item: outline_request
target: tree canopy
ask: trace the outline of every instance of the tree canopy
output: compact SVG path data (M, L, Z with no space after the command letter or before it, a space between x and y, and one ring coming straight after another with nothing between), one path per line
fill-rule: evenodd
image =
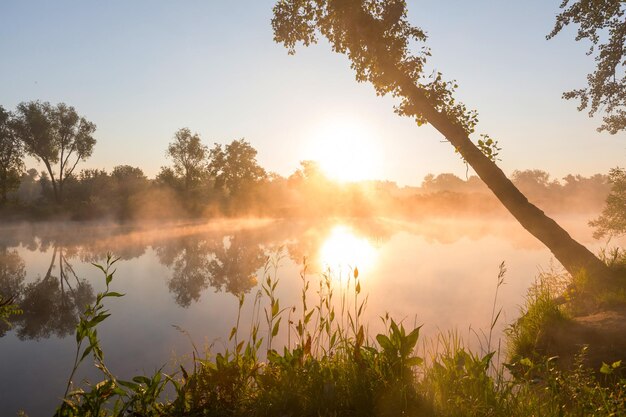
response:
M92 135L96 129L95 124L78 115L74 107L61 103L54 106L47 102L32 101L20 103L17 107L16 120L16 134L23 144L27 153L44 163L50 177L56 201L61 203L63 196L63 188L67 178L71 176L78 163L85 160L91 156L96 140Z
M590 118L599 112L604 113L603 122L598 130L614 134L626 128L626 75L624 71L625 59L626 24L624 2L613 0L563 0L561 6L562 12L557 16L554 28L548 36L548 40L557 35L567 26L571 24L578 26L576 41L587 40L592 42L587 55L593 55L596 62L595 71L587 75L587 87L573 90L564 93L563 98L579 100L579 110L587 110Z
M187 191L201 180L206 171L208 148L202 144L198 133L192 134L189 128L182 128L177 131L174 136L174 141L169 144L167 151L167 155L171 158L174 163L173 172L184 179L184 186Z
M208 167L210 175L215 179L215 186L225 191L234 196L240 196L249 186L254 184L266 177L266 172L256 161L257 151L245 139L233 140L223 148L221 144L216 143L210 151L210 161Z
M0 105L0 205L6 202L8 193L19 186L20 179L24 166L22 159L23 157L23 147L14 130L12 119L12 115Z
M594 238L601 238L605 236L618 236L626 234L626 170L618 168L613 168L609 174L609 180L612 185L611 191L606 201L606 205L601 214L598 218L590 222L590 226L595 227Z

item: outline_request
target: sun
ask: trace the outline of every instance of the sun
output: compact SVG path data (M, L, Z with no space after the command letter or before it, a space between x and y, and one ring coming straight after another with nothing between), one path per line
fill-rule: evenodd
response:
M380 179L381 155L376 136L371 128L367 127L366 123L344 118L336 120L325 121L312 130L309 140L309 146L307 158L317 161L324 172L329 178L342 182L351 182L372 179Z

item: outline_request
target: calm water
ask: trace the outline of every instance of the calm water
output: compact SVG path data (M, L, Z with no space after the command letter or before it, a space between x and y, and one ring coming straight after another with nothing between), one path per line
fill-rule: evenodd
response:
M342 286L352 267L358 266L363 292L369 295L366 313L370 338L380 330L380 316L386 312L410 325L422 322L424 339L453 328L472 339L470 329L488 329L499 264L505 260L508 271L497 301L504 311L497 332L499 336L505 324L515 319L524 295L540 269L548 269L552 258L549 252L510 219L466 220L443 218L412 223L387 219L368 220L286 221L249 220L193 224L128 226L45 224L0 227L0 292L18 295L25 313L17 318L12 329L0 327L0 415L14 415L22 408L32 417L51 414L62 396L75 351L74 327L79 313L104 287L104 278L90 262L103 262L108 250L120 257L111 289L127 294L123 298L106 300L112 315L98 328L109 369L123 378L139 373L151 373L167 363L166 370L186 359L192 350L191 339L198 346L212 346L213 351L223 349L237 313L237 293L248 294L241 327L248 328L252 299L263 276L267 257L277 262L278 291L282 306L299 305L303 260L306 256L308 277L314 284L309 292L314 293L321 272L330 266L336 287ZM595 250L601 244L592 240L584 218L560 219L573 236ZM87 360L77 380L98 378Z

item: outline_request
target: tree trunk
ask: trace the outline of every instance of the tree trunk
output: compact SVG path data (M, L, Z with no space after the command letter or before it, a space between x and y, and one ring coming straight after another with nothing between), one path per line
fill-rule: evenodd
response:
M50 176L51 182L53 187L53 191L55 199L55 201L58 205L61 202L59 193L58 192L56 180L54 176L54 174L50 164L48 160L44 159L44 163L47 169Z
M575 275L585 270L589 276L595 279L607 279L613 277L613 272L589 250L571 237L563 228L527 199L494 162L484 155L470 139L464 129L456 124L447 115L436 110L428 100L423 91L395 66L387 64L389 72L394 74L400 85L403 95L408 98L411 103L414 114L420 113L425 116L429 123L442 134L460 153L467 162L506 208L524 228L543 243L570 274Z
M456 123L455 119L436 109L420 87L415 84L412 79L398 67L386 48L376 43L380 40L365 36L361 40L376 57L379 68L387 79L393 80L400 88L400 93L411 103L404 113L416 115L420 114L451 143L506 208L524 228L543 243L570 274L575 275L584 270L593 279L607 279L615 277L613 272L590 251L571 237L565 230L527 199L494 162L485 156L469 138L468 133ZM356 36L369 33L368 29L377 24L371 16L361 10L357 16L352 15L358 28L355 32Z

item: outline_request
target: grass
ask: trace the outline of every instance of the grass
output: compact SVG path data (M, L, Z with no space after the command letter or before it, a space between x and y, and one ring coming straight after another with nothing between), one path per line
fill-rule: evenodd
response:
M103 305L107 297L122 296L108 289L115 273L111 269L115 261L110 256L105 266L99 266L106 278L107 288L86 311L77 327L77 354L72 373L91 354L103 378L95 385L76 387L70 375L66 397L55 413L59 416L380 416L626 416L626 381L620 377L621 361L604 365L600 375L584 366L584 350L578 355L576 365L566 372L556 366L557 359L544 357L533 348L533 342L547 323L566 319L563 310L552 301L553 288L541 280L530 291L524 315L510 330L509 337L517 356L507 363L496 363L496 351L491 350L491 331L485 336L486 352L478 354L465 347L462 339L454 333L438 335L438 347L426 361L417 353L420 327L408 328L386 315L382 317L386 331L371 338L361 320L368 301L362 293L358 270L354 269L337 290L330 273L323 274L315 287L303 270L300 306L282 306L276 294L279 282L276 276L277 263L266 268L261 289L253 299L251 327L245 330L240 324L241 312L246 300L242 295L238 300L239 316L230 334L228 347L221 352L200 351L194 347L192 369L181 368L176 374L168 375L159 371L150 376L137 376L129 381L118 380L106 366L97 335L97 325L109 316ZM278 346L276 341L281 332L288 337L286 346ZM494 301L491 330L499 316ZM496 289L502 284L505 270L502 264ZM163 395L167 387L174 392L170 399Z

